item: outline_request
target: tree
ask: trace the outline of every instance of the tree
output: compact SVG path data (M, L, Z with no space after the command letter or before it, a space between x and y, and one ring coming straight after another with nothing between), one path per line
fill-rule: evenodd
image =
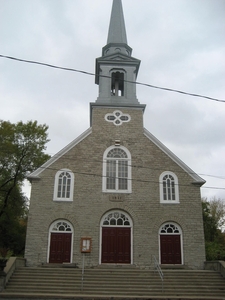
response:
M209 208L212 216L215 220L218 228L222 230L223 231L225 224L225 201L219 198L213 197L209 202Z
M213 198L211 203L211 201L209 201L208 202L206 198L202 200L203 215L204 233L205 237L206 255L206 259L209 260L225 260L225 242L224 235L221 230L221 224L223 224L224 214L222 214L222 212L221 205L216 205L217 203L221 204L222 200L214 198Z
M27 199L22 192L22 185L27 175L43 164L49 157L44 151L46 148L46 144L48 141L47 134L48 126L44 125L38 125L36 121L29 121L26 123L20 122L13 124L8 121L4 121L0 120L0 247L4 247L18 253L21 247L20 236L25 242L25 234L28 203Z

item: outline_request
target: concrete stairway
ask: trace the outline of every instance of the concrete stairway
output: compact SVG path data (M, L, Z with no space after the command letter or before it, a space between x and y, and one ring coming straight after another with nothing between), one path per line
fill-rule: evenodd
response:
M21 268L16 270L7 285L5 290L0 294L0 299L30 299L34 298L39 299L130 299L211 299L225 299L225 280L219 273L212 271L167 270L164 270L164 289L162 292L162 284L158 274L151 270L142 270L134 268L124 268L108 268L86 269L84 276L83 285L81 270L72 268Z

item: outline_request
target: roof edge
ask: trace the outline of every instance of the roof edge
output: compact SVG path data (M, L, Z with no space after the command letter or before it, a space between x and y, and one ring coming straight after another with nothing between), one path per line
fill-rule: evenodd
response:
M61 157L66 153L69 151L76 145L92 133L92 127L90 127L84 132L70 143L57 153L53 156L46 162L40 167L36 170L27 176L28 181L29 180L34 179L38 179L40 174L47 168L50 166Z
M161 142L152 134L145 128L144 129L144 135L148 138L158 147L166 154L176 163L186 172L191 176L194 180L193 184L199 185L201 186L207 182L197 174L180 159L171 151Z

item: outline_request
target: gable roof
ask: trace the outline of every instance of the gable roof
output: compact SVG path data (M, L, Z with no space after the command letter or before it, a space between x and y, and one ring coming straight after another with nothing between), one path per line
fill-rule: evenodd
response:
M27 176L27 179L30 180L34 179L38 179L40 174L46 169L50 167L52 164L69 151L75 146L92 133L92 129L91 127L88 129L75 139L65 147L53 156L46 162L40 167L36 170Z
M169 157L178 165L187 173L194 179L193 184L202 185L206 182L204 179L203 179L190 168L182 161L172 152L162 143L153 135L146 129L144 127L144 135L150 140L160 149Z

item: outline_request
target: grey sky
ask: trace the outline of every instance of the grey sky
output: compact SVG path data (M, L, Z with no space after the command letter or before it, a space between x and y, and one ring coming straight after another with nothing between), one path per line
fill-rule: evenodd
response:
M123 6L129 46L133 47L133 56L142 61L138 77L139 82L191 92L225 100L225 0L141 0L137 1L123 0ZM95 58L101 56L101 49L106 44L112 1L104 0L0 0L0 54L93 72L95 71ZM49 125L49 136L51 140L46 151L52 155L56 153L89 127L89 102L94 102L98 94L98 87L94 82L94 77L86 75L18 62L0 58L0 119L8 120L12 122L34 120ZM140 102L147 105L144 118L144 126L191 168L207 181L204 187L217 187L221 189L202 188L202 196L209 198L215 196L225 199L225 104L204 99L138 86L137 95Z

